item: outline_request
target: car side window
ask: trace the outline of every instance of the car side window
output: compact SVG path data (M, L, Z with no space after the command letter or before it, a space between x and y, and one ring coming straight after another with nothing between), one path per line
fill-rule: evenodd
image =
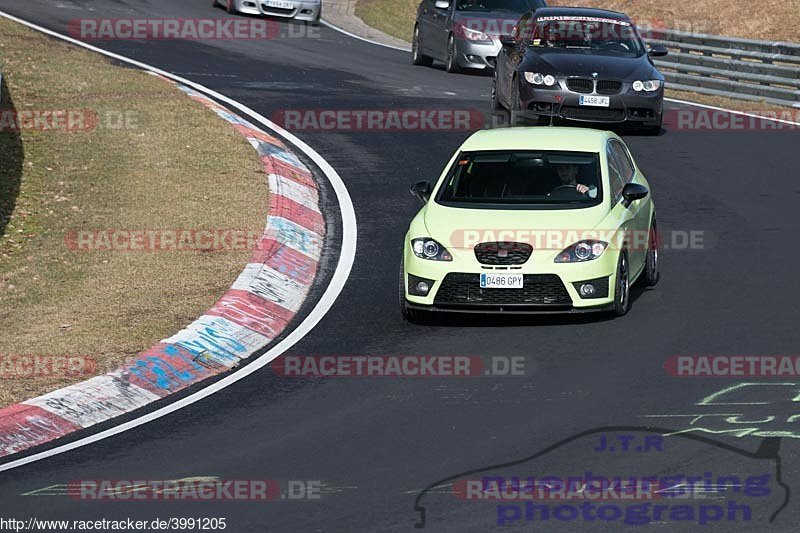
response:
M616 140L611 140L612 149L615 153L619 162L619 166L623 179L624 184L630 183L633 179L635 175L635 167L625 146L620 142Z
M607 155L609 175L609 181L611 192L612 203L616 204L620 199L625 182L624 173L617 153L611 141L607 146Z

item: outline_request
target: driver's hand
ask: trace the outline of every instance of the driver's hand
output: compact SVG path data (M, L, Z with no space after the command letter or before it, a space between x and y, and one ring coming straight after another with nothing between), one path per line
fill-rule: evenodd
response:
M577 184L576 187L577 192L581 194L586 194L588 193L590 189L588 186L581 184Z

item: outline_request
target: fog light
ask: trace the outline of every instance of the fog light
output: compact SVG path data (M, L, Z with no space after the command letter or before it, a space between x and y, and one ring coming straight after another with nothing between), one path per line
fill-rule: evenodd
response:
M433 287L435 281L408 274L408 295L425 297L429 294Z
M576 292L577 292L581 299L592 300L608 298L609 292L609 278L606 277L595 279L582 281L573 283Z

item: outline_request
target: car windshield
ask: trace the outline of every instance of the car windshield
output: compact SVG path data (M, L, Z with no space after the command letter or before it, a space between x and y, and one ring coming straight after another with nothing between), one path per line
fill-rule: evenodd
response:
M531 45L541 51L554 50L585 51L591 53L601 52L616 55L639 57L645 53L644 47L632 24L625 21L592 17L557 17L553 16L536 19Z
M495 151L491 152L465 152L460 154L440 190L436 201L440 204L455 207L514 208L542 209L553 208L580 208L598 205L602 200L602 184L598 154L581 152L531 151Z
M456 0L456 10L463 12L479 12L502 11L510 11L520 13L545 7L544 0Z

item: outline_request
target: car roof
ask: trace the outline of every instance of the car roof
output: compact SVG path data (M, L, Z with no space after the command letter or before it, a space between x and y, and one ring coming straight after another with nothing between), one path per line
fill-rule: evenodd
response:
M608 139L617 137L610 132L585 128L540 126L529 128L508 128L479 131L471 136L461 147L462 151L534 150L573 151L581 152L600 153L605 152Z
M547 16L581 16L605 18L630 22L630 19L627 14L609 10L594 8L570 7L547 7L545 8L540 8L535 11L535 18Z

